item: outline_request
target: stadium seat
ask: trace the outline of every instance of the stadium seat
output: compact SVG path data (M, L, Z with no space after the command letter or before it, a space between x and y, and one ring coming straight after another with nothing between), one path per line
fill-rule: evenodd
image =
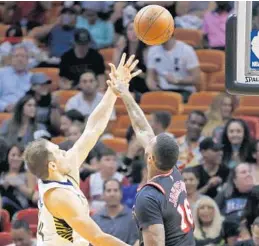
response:
M25 221L29 224L30 228L34 235L35 235L37 231L38 219L38 209L34 208L30 208L28 209L22 210L18 212L17 211L16 219L19 220L23 220Z
M253 116L259 116L259 96L243 96L239 98L241 99L240 100L238 108L235 110L234 115L236 116L240 115Z
M1 24L0 25L0 35L1 41L3 37L4 38L6 36L6 32L10 26L11 25Z
M188 115L176 115L172 117L171 123L167 130L169 132L173 134L174 134L175 137L180 137L186 133L186 128L185 124L188 117Z
M259 139L259 119L257 117L247 116L239 116L238 118L242 119L246 122L248 126L250 131L250 135L255 139Z
M184 105L183 114L188 114L194 110L199 110L204 112L208 110L209 106L212 102L214 98L214 97L218 95L218 92L213 92L201 91L203 92L198 92L191 94L191 96L189 98L188 103Z
M106 139L102 140L103 144L104 144L109 148L115 151L116 152L121 153L125 153L127 150L128 146L127 142L125 138L114 138L110 139Z
M51 90L54 91L58 89L59 85L59 79L60 81L59 73L59 69L57 68L47 68L43 67L41 68L35 68L31 69L31 72L35 73L42 72L40 73L45 73L51 80L52 81L51 86Z
M202 50L197 50L196 53L198 57L200 64L201 71L206 72L204 73L209 73L223 71L225 66L225 55L224 51L208 49L200 49Z
M9 232L11 227L10 219L10 215L8 211L4 209L1 209L0 215L1 217L1 221L3 228L2 228L4 232Z
M206 91L207 89L207 74L201 71L200 75L200 79L199 83L195 85L197 91Z
M131 123L130 119L128 115L120 115L113 129L113 132L114 136L119 137L125 138L126 136L127 130L130 125L131 125ZM150 118L150 115L146 115L146 117L149 121Z
M51 138L51 142L58 145L59 144L65 141L66 141L66 137L62 136L59 136Z
M59 91L55 91L53 94L57 99L57 101L62 108L64 108L68 100L72 97L76 95L79 91L77 90L57 90Z
M127 110L124 104L124 103L121 98L117 98L115 105L116 114L118 115L127 114Z
M11 234L8 232L0 232L0 244L1 246L5 246L11 244L13 242L12 239Z
M157 91L155 92L149 92L145 93L142 95L140 105L143 110L146 114L149 114L156 111L165 111L169 112L173 114L177 114L181 113L182 109L182 98L181 94L173 92L169 92Z
M12 115L11 113L2 113L4 112L0 113L0 126L1 126L3 122L9 119L11 119Z
M203 36L201 31L197 30L190 29L176 28L174 33L174 37L178 40L182 41L196 48L201 48L202 46L202 44Z
M210 77L211 77L207 84L207 91L217 91L224 92L225 90L225 71L219 71L221 72L212 73Z
M113 61L113 57L115 48L107 48L103 49L100 49L99 52L103 57L105 62L106 69L109 69L108 63L111 63Z

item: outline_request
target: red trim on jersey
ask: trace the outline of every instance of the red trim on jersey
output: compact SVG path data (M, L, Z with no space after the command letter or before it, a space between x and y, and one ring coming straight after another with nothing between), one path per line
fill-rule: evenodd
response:
M156 178L161 177L165 177L170 176L173 171L173 169L171 169L168 173L157 175L151 178L150 181L151 181Z
M136 190L139 191L146 186L151 185L149 186L154 186L155 187L159 190L165 195L166 193L164 189L161 185L151 181L151 182L146 183L146 184L141 187L140 187Z

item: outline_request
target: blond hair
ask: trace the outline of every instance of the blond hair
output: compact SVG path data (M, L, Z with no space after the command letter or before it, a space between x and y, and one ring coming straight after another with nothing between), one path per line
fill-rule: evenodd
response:
M199 211L200 207L206 205L214 208L214 213L213 220L206 234L206 238L211 238L213 239L219 236L221 232L222 226L223 220L224 222L224 217L221 216L219 209L215 201L209 197L207 196L202 196L197 202L193 210L193 217L195 226L194 235L195 239L200 240L206 239L205 238L204 234L202 231L202 226L201 222L199 218Z
M207 122L203 129L202 135L209 137L212 136L213 130L217 127L224 125L224 119L222 118L221 111L221 105L224 99L226 98L230 98L232 103L232 111L234 111L235 105L235 101L234 97L226 93L220 93L220 94L216 96L211 104L209 109L206 114L207 116L208 121Z

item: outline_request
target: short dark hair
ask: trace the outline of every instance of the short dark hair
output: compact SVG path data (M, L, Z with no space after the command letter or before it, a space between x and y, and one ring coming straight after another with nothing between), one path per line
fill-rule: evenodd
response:
M190 119L192 115L197 115L203 118L205 122L207 121L207 117L206 117L205 113L199 110L193 110L193 111L189 113L188 117L188 121Z
M23 229L27 231L28 232L30 232L31 231L29 225L27 221L23 220L14 220L12 223L12 229Z
M196 170L195 168L191 167L186 167L188 168L183 169L182 174L185 173L193 173L198 180L200 180L200 175Z
M24 152L24 159L27 166L31 173L35 175L38 178L43 180L49 177L49 172L48 165L49 161L54 160L54 157L52 153L46 148L47 140L40 138L28 144Z
M158 169L164 171L168 171L173 168L176 164L178 159L179 153L179 148L174 138L167 133L160 133L156 138L156 142L153 151L156 161L156 165Z
M155 118L156 121L161 124L164 129L167 129L169 126L171 122L171 114L167 112L163 111L158 111L160 112L154 112L153 114Z
M102 149L97 155L97 159L100 160L103 158L101 157L108 156L116 156L116 152L109 148L106 147Z
M113 178L106 180L103 185L103 191L107 190L106 189L106 187L107 183L108 183L112 181L116 182L118 185L121 192L122 190L122 186L121 182L117 179Z
M71 110L70 110L64 113L63 116L65 116L71 120L72 122L75 121L83 122L84 124L85 118L78 110L73 109Z

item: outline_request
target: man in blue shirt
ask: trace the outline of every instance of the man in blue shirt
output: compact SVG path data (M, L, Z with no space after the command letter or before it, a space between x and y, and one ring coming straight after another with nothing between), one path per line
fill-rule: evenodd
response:
M134 221L131 210L128 207L121 204L122 194L121 184L118 180L114 179L109 179L104 184L104 193L103 195L106 202L106 207L98 213L93 216L93 218L95 221L105 233L112 235L120 239L126 243L132 245L137 241L138 237L138 233L135 221Z

